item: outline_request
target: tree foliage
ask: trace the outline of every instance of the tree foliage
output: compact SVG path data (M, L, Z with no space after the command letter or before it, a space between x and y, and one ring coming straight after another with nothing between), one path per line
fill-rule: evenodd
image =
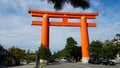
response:
M110 59L114 59L116 57L116 53L117 55L119 51L120 53L120 44L116 43L113 43L113 44L105 46L102 48L101 57L103 58Z
M116 46L114 45L109 45L105 46L102 48L101 57L107 59L114 59L112 58L116 57L115 50L116 50Z
M61 51L55 52L53 53L52 58L56 59L57 58L61 58L62 56L62 49Z
M70 4L75 8L81 7L82 9L86 9L90 7L89 0L48 0L48 3L50 3L54 4L54 8L57 10L59 10L63 8L65 4Z
M36 57L36 54L35 53L31 53L29 48L26 53L26 57L24 58L28 61L27 62L35 61Z
M66 46L76 46L77 44L77 43L72 37L68 37L66 41L67 45L66 43Z
M101 41L97 40L96 41L92 41L89 47L90 48L88 48L91 53L91 57L96 58L94 59L98 59L99 56L100 58L100 54L103 44Z
M46 60L49 59L50 55L51 57L51 53L49 49L50 48L47 48L43 45L42 44L39 48L38 53L39 51L39 58L42 59Z
M8 54L8 51L5 49L4 48L0 43L0 65L4 65L5 63L5 66L8 62L8 58L7 60L8 56L7 58Z
M82 57L81 47L79 46L74 46L73 48L73 52L72 50L71 54L76 61L79 61Z
M0 51L1 49L2 51L3 47L0 43Z
M60 57L73 58L74 58L77 62L79 57L80 60L81 56L81 47L77 46L76 47L77 43L72 37L68 37L66 41L66 44L64 49L60 51L59 50L56 54L56 51L53 55L53 57L60 58Z
M25 59L26 55L25 50L19 49L21 48L12 47L8 49L9 53L9 57L10 61L15 60L16 61L15 65L19 65L20 64L20 60L21 60Z
M25 50L20 49L18 48L12 47L8 49L10 53L11 56L16 59L20 59L24 58L26 54L25 55Z
M74 47L78 44L77 43L72 37L68 37L66 41L66 45L62 52L65 57L72 57L72 52L74 51Z
M91 56L92 58L97 59L102 58L110 60L108 59L114 59L115 58L117 53L120 52L120 44L116 43L107 42L107 46L105 41L104 45L101 41L97 40L96 41L92 41L89 47L89 52L90 50Z

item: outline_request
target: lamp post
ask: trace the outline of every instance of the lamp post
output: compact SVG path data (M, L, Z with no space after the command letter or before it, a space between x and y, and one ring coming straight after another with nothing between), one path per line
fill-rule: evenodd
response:
M38 52L36 50L36 64L35 68L40 68L39 61Z

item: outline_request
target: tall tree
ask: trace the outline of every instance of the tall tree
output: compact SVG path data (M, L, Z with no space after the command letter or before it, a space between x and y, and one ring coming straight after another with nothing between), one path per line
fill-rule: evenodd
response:
M27 62L35 61L36 56L35 53L32 53L29 48L26 53L26 58Z
M118 43L112 43L114 44L110 44L106 46L105 46L102 48L101 57L107 59L114 59L116 56L120 51L120 44Z
M52 58L56 59L57 58L61 58L62 56L62 51L57 51L59 52L54 52L52 56Z
M94 59L99 59L101 50L102 48L103 43L101 41L97 40L96 41L92 41L88 49L90 51L91 55L91 57L96 58Z
M72 55L71 52L72 54L73 48L73 47L77 45L77 43L72 37L68 37L66 41L66 45L64 49L63 50L64 56L69 57L73 56Z
M48 60L51 55L51 53L48 47L47 49L44 45L40 44L42 45L40 46L38 51L39 53L39 58L44 60Z
M67 42L65 47L62 51L62 55L65 57L70 58L74 58L77 62L78 58L81 58L81 47L77 46L76 47L77 43L72 37L68 37L66 41Z
M5 65L7 65L8 61L8 51L5 49L4 48L0 43L0 64Z
M89 0L48 0L48 3L50 3L54 4L54 8L57 10L61 10L64 6L64 4L70 4L75 8L81 7L82 9L86 9L90 7Z
M71 54L76 61L80 61L81 58L82 60L82 57L81 46L75 46L74 45L73 50Z
M3 48L3 47L0 43L0 52Z
M77 43L72 37L68 37L66 41L67 42L66 47L67 45L70 46L76 46L77 44Z
M117 48L116 45L109 45L105 46L102 48L101 57L105 59L109 59L107 60L111 59L114 59L116 57L116 53L115 53Z
M26 54L25 55L25 50L23 50L19 48L12 47L8 49L8 50L10 54L10 58L17 60L16 61L17 66L19 63L20 65L20 60L25 58Z

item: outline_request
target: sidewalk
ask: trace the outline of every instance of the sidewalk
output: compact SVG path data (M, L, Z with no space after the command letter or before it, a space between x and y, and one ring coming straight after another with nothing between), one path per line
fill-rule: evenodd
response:
M10 68L35 68L36 65L34 61L33 63L26 64L19 66L7 67Z

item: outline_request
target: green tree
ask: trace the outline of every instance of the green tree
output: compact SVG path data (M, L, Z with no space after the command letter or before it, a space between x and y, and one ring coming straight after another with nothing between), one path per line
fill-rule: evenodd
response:
M96 41L92 41L90 44L89 48L87 49L90 51L91 57L93 57L95 59L99 59L100 57L101 52L103 44L101 41L97 40Z
M107 45L102 48L101 57L109 60L109 59L113 59L117 56L115 55L120 52L120 44L116 43L111 44Z
M115 44L117 48L115 52L115 53L119 53L120 51L120 42L118 42Z
M62 56L67 57L72 57L71 53L72 51L72 46L66 46L62 51Z
M118 48L114 45L108 45L106 46L105 46L102 48L101 57L105 59L109 59L107 60L111 59L114 59L116 56L115 50Z
M8 61L8 51L5 49L4 48L0 43L0 65L7 65Z
M56 59L57 58L61 58L62 56L62 51L57 51L59 52L54 52L52 56L52 58Z
M2 51L3 47L0 43L0 51Z
M66 41L67 42L65 48L61 51L63 52L61 52L63 57L72 58L74 58L77 62L78 58L81 58L81 47L77 46L76 47L77 43L72 37L68 37Z
M77 43L72 37L68 37L66 41L67 42L66 46L76 46L77 44Z
M76 61L80 61L81 58L82 60L82 56L81 47L79 46L74 46L73 49L72 53L71 53L73 57Z
M16 65L20 64L20 60L25 59L26 53L25 55L25 50L20 49L18 48L12 47L8 49L8 50L10 54L10 58L14 59L15 61L16 59Z
M27 55L29 56L29 60L33 62L33 60L34 62L36 57L35 53L31 53Z
M67 42L65 47L62 52L63 54L63 56L68 57L72 57L72 52L73 50L74 52L73 47L77 45L77 43L72 37L68 37L66 41Z
M30 58L29 53L30 55L30 49L28 49L26 53L26 57L25 57L28 63L29 61L30 63Z
M47 48L43 45L42 44L39 48L38 53L39 51L39 58L41 59L48 60L51 55L51 53L49 49L50 48Z
M48 3L50 3L54 4L54 8L57 10L59 10L63 8L64 6L64 4L70 4L75 8L81 7L82 9L86 9L90 7L89 0L48 0Z
M29 48L26 53L26 58L27 62L35 61L36 56L35 53L31 53Z

